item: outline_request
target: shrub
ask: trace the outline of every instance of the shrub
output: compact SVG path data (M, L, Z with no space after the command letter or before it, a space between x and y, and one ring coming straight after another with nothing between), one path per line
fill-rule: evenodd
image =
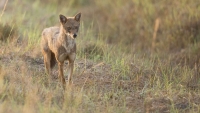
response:
M4 24L0 24L0 41L4 41L4 42L8 40L12 40L17 37L18 32L17 34L17 28L8 24L2 25Z

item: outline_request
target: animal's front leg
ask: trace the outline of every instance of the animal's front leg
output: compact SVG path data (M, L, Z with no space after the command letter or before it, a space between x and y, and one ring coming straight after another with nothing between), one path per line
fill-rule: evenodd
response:
M66 84L63 72L63 65L64 63L63 62L59 62L58 64L59 70L59 78L62 83L64 89Z
M74 65L74 61L72 60L73 61L69 61L68 70L69 68L68 72L69 70L68 79L68 85L71 85L72 83L72 78Z
M76 53L71 53L73 54L69 55L69 59L68 70L69 71L68 78L68 85L71 85L72 83L72 79L74 66L74 62L76 57Z

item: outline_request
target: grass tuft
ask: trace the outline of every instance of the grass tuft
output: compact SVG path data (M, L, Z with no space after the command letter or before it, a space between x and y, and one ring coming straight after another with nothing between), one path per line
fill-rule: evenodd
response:
M0 24L0 41L6 42L7 41L12 41L14 38L16 40L18 37L18 31L16 26L15 25L5 24L6 25Z

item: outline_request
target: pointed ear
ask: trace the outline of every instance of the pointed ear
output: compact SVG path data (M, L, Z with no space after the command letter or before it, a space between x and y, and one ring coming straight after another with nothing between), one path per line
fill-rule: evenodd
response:
M64 15L60 14L59 16L60 18L60 22L63 24L67 22L67 19Z
M76 14L75 19L76 21L80 21L81 15L81 13L77 13L79 14Z

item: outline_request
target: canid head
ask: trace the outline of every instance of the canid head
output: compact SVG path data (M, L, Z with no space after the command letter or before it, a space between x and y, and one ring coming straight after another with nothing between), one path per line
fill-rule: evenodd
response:
M80 23L81 13L79 13L73 17L65 17L65 16L60 14L59 17L60 17L61 27L63 28L62 31L63 29L62 33L63 31L66 35L70 35L71 38L76 38L77 36L78 31L79 29Z

